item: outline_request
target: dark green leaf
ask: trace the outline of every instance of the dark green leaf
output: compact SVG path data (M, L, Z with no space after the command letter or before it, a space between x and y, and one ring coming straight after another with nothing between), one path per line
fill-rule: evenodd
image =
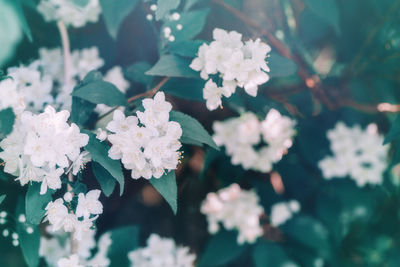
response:
M170 206L174 214L178 213L177 212L177 185L176 181L175 172L174 171L170 171L169 173L163 175L162 177L158 178L151 178L149 181L158 192L160 193Z
M72 97L71 114L71 120L77 124L80 125L84 125L90 118L93 113L94 109L96 105L90 102L85 100L78 97Z
M157 9L155 13L156 17L156 21L157 20L163 19L165 15L169 13L171 10L175 9L179 6L180 2L180 0L157 0Z
M189 40L198 35L202 31L206 21L210 9L200 9L202 10L191 11L183 13L178 21L170 21L164 24L162 28L169 27L172 32L171 34L175 37L175 42L179 42ZM177 30L177 24L183 25L181 30Z
M12 109L13 108L7 108L0 111L0 134L3 138L12 132L13 127L15 119L15 115Z
M148 84L152 81L153 77L149 76L145 74L148 70L150 70L152 66L147 62L142 61L144 62L139 62L132 65L127 68L125 72L126 77L131 80L135 82L147 85Z
M305 2L315 14L328 23L332 26L337 33L340 33L339 11L335 0L305 0Z
M275 53L271 53L270 57L268 60L270 71L269 75L272 77L283 77L292 75L296 73L297 69L297 65L291 60L281 56Z
M174 42L169 45L169 49L168 50L172 53L181 56L194 58L196 56L199 48L204 42L205 41L195 40L193 41L188 41Z
M26 218L28 222L35 225L40 223L45 214L45 208L48 203L52 200L52 192L48 189L44 195L40 195L40 190L41 184L36 182L29 185L25 200Z
M135 7L138 1L139 0L100 0L100 3L106 26L108 31L113 38L116 39L120 26L122 22Z
M33 38L32 39L32 34L28 23L26 19L21 1L22 0L13 0L15 1L11 1L14 5L15 8L17 12L18 17L21 27L23 30L29 41L32 42Z
M391 127L389 131L385 137L383 144L385 144L384 145L389 143L400 138L400 115L397 115L393 122Z
M194 118L186 114L176 111L171 111L170 116L170 120L178 122L181 125L183 133L181 138L185 141L190 140L194 140L194 141L209 145L211 147L217 150L219 150L218 146L215 143L212 138L209 134L199 122Z
M270 242L260 239L257 243L253 249L252 254L253 260L255 267L278 266L282 266L289 261L288 257L283 249L279 246Z
M124 177L121 165L119 161L111 159L108 155L109 148L107 144L98 140L94 134L88 131L83 131L89 135L89 143L85 146L85 150L90 153L93 161L98 163L104 168L119 182L120 186L120 195L124 194L123 193L124 187Z
M130 262L127 256L129 252L137 248L139 240L139 230L137 226L126 226L111 231L111 237L112 243L108 251L108 257L111 263L110 267L130 266Z
M107 197L111 195L115 187L115 185L116 181L108 171L98 163L93 161L92 165L92 169L95 176L100 185L103 192Z
M0 204L3 202L6 197L6 195L1 195L0 198Z
M111 83L103 81L97 80L85 85L73 91L72 96L78 97L85 100L95 104L104 104L111 107L116 106L122 106L126 104L126 99L124 94L120 91L119 91L117 87Z
M179 77L184 77L195 78L199 77L199 74L192 70L189 66L191 62L189 59L182 58L174 55L162 55L158 62L149 70L145 73L148 75L158 76Z
M186 78L172 78L164 85L163 89L166 93L185 99L197 101L204 101L202 92L204 87L205 81L200 79Z
M233 261L238 258L246 251L247 245L238 245L237 240L237 232L233 231L221 231L215 235L211 237L206 246L205 250L199 260L198 266L201 267L215 266L219 266L224 265Z

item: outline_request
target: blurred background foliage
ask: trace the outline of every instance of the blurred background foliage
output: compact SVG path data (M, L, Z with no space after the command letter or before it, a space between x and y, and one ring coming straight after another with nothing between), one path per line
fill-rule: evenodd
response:
M210 133L213 121L237 115L239 111L250 110L263 117L272 107L298 120L297 136L288 154L275 166L273 174L264 174L244 170L238 166L233 166L224 152L188 146L184 148L185 156L177 172L178 190L178 213L175 217L165 201L146 181L127 179L125 193L121 198L117 191L108 199L103 198L104 213L98 220L98 234L120 226L136 224L140 229L139 243L143 244L150 232L174 237L177 242L189 246L198 255L202 266L278 266L291 260L301 266L400 266L400 196L399 192L400 172L396 165L400 162L399 141L395 139L383 185L358 188L350 179L324 180L316 163L330 153L326 132L340 120L348 125L377 123L382 134L388 132L399 108L400 94L400 0L252 0L185 0L180 5L178 11L204 10L202 14L187 15L187 25L204 23L200 29L192 29L197 35L195 40L210 40L212 31L216 27L241 32L247 38L265 37L263 31L270 33L291 51L294 60L285 59L275 46L270 59L272 80L261 87L256 99L239 92L224 103L224 109L210 112L206 110L201 91L204 82L194 78L171 78L163 88L176 109L191 115L199 120ZM106 63L102 70L107 70L115 65L121 65L132 84L128 94L135 95L151 88L158 80L144 74L164 52L193 58L196 49L183 49L176 44L163 44L159 34L162 23L146 20L151 2L139 1L123 22L115 40L109 34L103 20L80 29L69 29L72 49L97 46ZM298 199L302 206L301 213L277 230L265 224L265 236L254 245L238 247L231 237L236 233L222 232L212 239L207 233L205 217L199 213L199 205L208 192L215 191L236 181L244 188L256 188L267 215L272 204L282 200ZM3 70L37 58L39 47L60 47L60 38L55 24L46 23L34 9L36 1L26 0L10 1L0 0L0 66ZM10 240L0 237L0 266L25 266L19 248L11 247ZM11 212L24 189L16 183L7 183L11 178L3 174L0 192L9 196L0 208ZM89 167L82 173L89 188L99 187ZM25 13L33 41L23 34L25 28L20 12ZM283 184L283 191L276 190L271 182L272 175L277 175ZM237 12L255 23L256 27L240 19ZM301 71L308 75L304 78Z

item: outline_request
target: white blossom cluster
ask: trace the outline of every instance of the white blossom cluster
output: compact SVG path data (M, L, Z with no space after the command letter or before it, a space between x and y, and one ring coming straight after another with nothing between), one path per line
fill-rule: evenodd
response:
M35 115L28 111L24 111L16 120L12 133L0 142L1 151L0 157L5 163L4 171L13 175L18 176L17 180L23 185L32 182L41 182L41 194L45 194L48 188L55 190L61 188L61 176L71 170L75 176L87 161L87 152L81 152L81 148L87 144L89 139L88 135L80 133L79 127L75 123L68 124L69 112L67 111L56 112L51 106L47 106L42 114Z
M239 185L233 184L228 187L222 189L215 193L209 193L203 202L201 208L201 212L207 216L208 226L208 231L213 234L219 231L220 227L220 222L227 230L238 229L238 236L237 241L240 245L246 242L250 243L254 243L258 237L263 236L263 230L260 224L260 216L265 212L259 202L258 195L253 191L242 190Z
M74 243L76 253L71 255L71 239L70 241L63 231L62 233L56 232L56 234L50 238L41 237L39 255L44 258L49 267L66 266L72 266L64 264L76 264L74 266L85 266L106 267L110 265L110 260L107 255L112 242L110 233L108 232L101 235L97 243L95 239L96 230L90 230L84 233L81 241ZM97 247L97 251L93 256L92 250L96 249Z
M165 100L165 96L163 92L158 92L153 99L143 99L144 112L137 111L135 116L131 116L125 117L122 111L116 110L113 115L113 120L109 122L106 128L112 133L108 135L108 140L112 145L109 151L109 157L116 160L120 159L126 169L131 170L131 177L135 179L142 177L149 179L152 177L159 178L164 174L166 170L175 170L179 162L180 156L180 151L181 144L179 140L182 134L182 130L180 124L174 121L169 121L169 113L173 106Z
M86 194L80 193L78 196L78 203L74 212L70 212L71 210L64 204L69 202L67 197L59 198L54 201L49 202L45 208L46 212L44 221L48 221L50 225L49 231L54 232L61 230L65 232L72 232L74 240L81 241L86 232L90 231L94 220L97 219L98 215L103 213L103 207L101 203L98 199L101 192L100 190L91 190Z
M0 102L0 107L13 107L14 112L18 114L25 109L33 111L42 111L45 105L49 104L61 109L69 110L71 106L72 100L71 94L74 86L90 71L98 69L104 65L103 59L99 57L99 52L97 47L92 47L73 51L71 55L72 59L72 63L70 68L72 79L69 85L65 85L64 76L64 60L60 48L48 49L42 47L39 51L39 59L35 60L26 66L12 67L7 70L7 75L11 77L13 81L6 79L0 82L0 96L3 96ZM121 69L118 66L106 73L105 79L119 86L121 91L126 90L127 82L123 78Z
M203 90L203 96L206 101L207 109L214 110L223 103L221 100L222 96L229 97L235 92L237 86L243 88L250 96L257 96L258 86L265 83L269 80L269 76L266 72L271 71L267 65L266 58L271 49L267 44L263 43L260 39L243 42L241 34L235 31L228 32L222 29L215 28L213 32L213 36L214 40L209 44L202 44L198 51L198 57L194 59L190 65L191 68L200 72L201 78L207 81ZM209 75L217 75L222 78L222 86L218 85Z
M130 259L132 267L193 267L196 256L193 254L191 254L188 247L177 246L173 240L169 238L163 238L155 234L151 234L147 241L147 246L133 251L128 253L128 258Z
M334 156L328 156L321 160L318 164L322 172L325 179L338 178L343 178L348 176L356 182L357 186L362 187L368 184L378 184L382 183L382 177L387 165L387 156L389 145L382 146L384 137L378 134L376 124L370 124L365 131L358 125L351 127L346 126L343 122L338 122L334 129L328 131L327 136L330 142L330 147Z
M231 156L231 163L235 165L241 164L244 169L251 169L262 172L269 172L272 168L272 164L278 162L292 145L292 140L296 132L294 128L296 124L296 121L282 115L276 109L271 109L266 116L264 120L260 122L256 115L250 112L245 113L237 118L231 118L221 122L214 122L213 126L214 134L213 139L218 146L225 146L227 155Z
M41 0L37 7L38 10L42 15L47 22L56 21L63 21L66 25L71 26L77 28L85 26L89 22L95 23L99 20L99 16L101 13L101 8L98 0L88 0L87 3L81 4L77 4L78 1L64 0Z
M286 202L282 202L274 204L271 208L271 212L270 219L271 225L275 226L275 227L279 226L283 224L287 221L292 218L294 214L299 212L301 208L301 206L299 202L295 200L293 200Z

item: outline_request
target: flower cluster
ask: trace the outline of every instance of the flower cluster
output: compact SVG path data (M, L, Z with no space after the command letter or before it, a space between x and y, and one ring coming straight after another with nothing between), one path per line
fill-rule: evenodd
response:
M83 3L78 5L78 1L62 0L41 0L37 7L38 11L42 14L44 18L47 22L54 21L63 21L66 25L70 25L77 28L85 26L89 22L95 23L99 20L99 16L101 13L101 8L98 0L89 0L84 3L86 1L79 1Z
M175 244L174 240L167 238L162 238L155 234L151 234L147 241L147 246L133 251L128 254L128 258L130 259L132 267L190 267L194 266L195 256L194 254L191 254L188 247L180 247Z
M205 44L201 45L198 51L198 57L194 59L190 65L191 68L200 72L201 78L207 81L203 90L203 96L206 101L207 108L212 111L222 104L221 100L222 96L229 97L235 92L237 86L243 88L250 96L256 96L259 85L263 84L269 80L269 75L265 72L269 72L269 68L265 60L271 48L259 39L242 42L242 35L235 31L228 32L222 29L215 28L213 32L214 41L209 44ZM218 74L222 79L222 86L219 85L209 76Z
M272 168L272 164L278 162L291 146L293 137L296 133L294 127L297 123L288 117L281 115L276 109L271 109L266 116L264 120L260 122L254 113L248 112L237 118L233 118L220 122L214 122L213 126L214 134L213 138L216 144L220 146L224 146L228 155L232 157L231 162L235 165L241 164L244 169L251 169L263 172L269 172ZM262 140L267 144L259 146Z
M83 235L90 230L93 225L93 221L103 212L103 207L101 203L98 199L101 192L100 190L91 190L86 194L80 193L78 196L78 201L75 212L71 212L64 202L69 203L68 198L59 198L54 201L49 202L46 207L45 221L49 221L50 227L50 231L54 232L62 229L65 232L72 232L75 240L82 240Z
M112 159L121 160L125 168L131 170L131 174L132 178L137 179L141 177L148 179L152 177L159 178L164 174L165 170L174 170L179 162L180 156L179 150L181 146L179 140L182 134L182 130L180 124L173 121L169 121L169 113L173 106L165 100L165 96L163 92L158 92L153 99L143 99L144 112L137 111L135 116L131 116L125 117L122 111L116 110L113 115L113 119L106 127L112 134L108 134L108 140L112 145L109 151L109 155Z
M86 266L106 267L110 265L110 260L107 255L112 242L110 232L105 233L101 236L96 244L95 236L96 232L95 230L89 230L83 234L82 240L74 243L76 253L70 256L71 248L72 248L71 241L64 232L57 232L50 238L41 237L39 255L44 258L48 266L53 267L59 266L60 264L72 262ZM92 250L96 249L97 247L97 251L93 256Z
M39 59L35 60L26 66L12 67L7 70L9 76L13 78L14 82L10 82L8 78L0 83L3 90L0 92L7 100L2 99L0 105L11 106L16 113L20 112L25 108L32 111L41 111L47 103L59 108L69 110L72 102L71 93L77 82L85 76L88 72L99 68L103 66L104 62L99 56L99 52L96 46L80 50L76 50L72 52L72 63L70 68L72 80L67 86L64 82L64 65L62 53L60 48L48 49L42 47L39 51ZM109 82L118 82L118 85L126 86L116 72L121 72L121 69L111 69L106 75Z
M370 124L366 130L362 130L360 126L347 127L343 122L338 122L334 129L328 131L327 136L330 142L330 147L334 156L328 156L321 160L318 164L322 172L325 179L337 178L349 176L356 182L357 186L361 187L367 184L378 184L382 183L382 175L386 168L387 153L390 146L382 146L383 140L383 136L379 135L375 124Z
M47 106L42 114L35 115L25 110L15 123L12 133L0 142L0 146L3 151L0 152L0 157L5 163L4 171L19 177L16 179L23 185L32 181L37 182L41 182L41 194L44 194L48 188L55 190L61 188L61 176L71 170L74 175L77 174L86 160L86 152L81 152L81 148L85 146L88 142L89 137L85 134L81 134L78 126L73 123L70 126L67 122L70 113L67 111L56 112L54 108Z
M275 227L279 226L283 224L287 221L292 218L295 213L299 212L301 207L299 202L295 200L293 200L286 202L282 202L274 204L271 208L271 212L270 219L271 225L275 226Z
M242 190L237 184L233 184L228 187L220 190L216 193L209 193L203 202L201 208L201 212L207 216L208 226L209 233L216 233L220 230L219 222L228 230L237 229L239 233L237 240L239 244L247 243L254 243L257 238L263 235L263 230L260 224L260 217L264 211L262 207L259 203L259 199L257 195L254 191L250 191Z

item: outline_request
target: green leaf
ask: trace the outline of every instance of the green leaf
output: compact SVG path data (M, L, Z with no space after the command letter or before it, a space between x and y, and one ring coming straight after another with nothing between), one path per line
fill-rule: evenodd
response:
M133 11L138 1L139 0L100 0L100 3L106 26L109 33L114 39L116 39L120 26L122 22L129 14L129 13Z
M146 85L150 83L152 81L153 77L151 77L145 74L148 70L150 70L152 66L147 62L141 61L143 62L138 62L128 67L125 72L126 77L131 80L138 83Z
M397 115L393 122L391 127L389 131L385 137L383 144L385 144L384 145L389 143L400 138L400 115Z
M207 19L209 13L209 9L200 9L202 10L191 11L182 13L180 19L177 21L172 20L164 24L162 28L168 27L172 30L172 34L175 38L175 42L187 41L193 38L199 34L203 29ZM177 30L177 24L183 25L181 30Z
M148 75L158 76L179 77L184 77L195 78L199 77L198 73L192 70L189 66L191 62L189 59L182 58L174 55L162 55L158 62L149 70L145 73Z
M23 256L27 265L30 267L37 267L39 263L39 259L40 235L41 237L39 226L37 225L32 225L27 222L25 223L16 223L16 231L18 234L18 241L19 241ZM23 214L25 209L24 206L24 202L22 197L20 197L17 202L16 214ZM27 231L27 227L31 227L33 229L33 233L29 234Z
M28 190L26 194L25 201L25 208L26 218L29 223L36 225L40 223L45 214L45 208L48 203L52 200L52 191L48 189L45 195L40 195L40 190L41 184L36 182L29 185Z
M311 217L298 215L286 223L282 228L283 232L288 236L307 247L312 249L325 259L329 258L331 251L329 240L328 232L322 224Z
M3 202L6 197L6 195L1 195L0 198L0 204Z
M248 246L246 245L238 245L237 240L237 232L233 231L220 231L215 235L211 237L206 246L205 250L199 260L198 267L218 266L225 265L233 261L238 258L244 253Z
M163 197L167 202L175 215L177 212L177 185L176 181L175 172L174 171L170 171L169 173L163 175L162 177L158 178L151 178L149 181L153 186Z
M209 134L199 122L194 118L186 114L176 111L171 111L170 116L170 120L178 122L181 125L183 133L181 139L182 142L186 141L186 143L192 140L197 143L206 144L215 149L219 150L218 146L215 143L212 138Z
M156 17L156 20L159 20L164 18L164 16L172 10L177 8L179 6L180 2L180 0L157 0L157 9L155 13Z
M85 124L90 118L96 106L97 105L78 97L72 97L71 114L71 120L77 124L80 125L85 125Z
M111 107L116 106L124 106L126 103L126 99L124 94L120 91L119 91L117 87L111 83L104 81L96 80L85 85L73 91L72 96L78 97L94 104L104 104Z
M287 263L290 262L288 257L283 249L279 246L270 242L260 239L256 244L252 251L252 256L255 267L278 266L283 266Z
M7 108L0 111L0 136L4 138L5 137L12 132L14 123L15 121L15 115L12 109L13 108Z
M340 33L340 24L339 11L336 2L336 0L305 0L305 2L314 13L322 19L331 25L338 34Z
M193 58L196 57L199 48L204 42L205 41L196 40L192 41L188 41L174 42L169 45L169 52L170 52L177 55L185 57L189 57Z
M7 61L13 57L16 51L17 45L21 40L23 38L23 34L16 9L11 1L0 1L0 42L1 46L0 53L0 66L4 66Z
M185 78L170 78L164 86L163 89L166 93L172 95L185 99L197 101L204 101L202 92L204 87L205 81L201 79Z
M272 77L283 77L292 75L296 73L298 68L296 64L291 60L281 56L276 53L271 53L269 58L268 61L268 65L270 69L269 75Z
M32 42L33 38L32 39L32 34L28 23L25 16L22 5L21 0L15 0L13 1L12 2L17 12L17 13L21 28L22 28L29 41Z
M112 243L108 251L108 257L111 263L110 267L130 266L130 262L127 256L129 252L137 248L139 240L139 230L137 226L126 226L111 231L111 237Z
M107 144L98 140L94 134L89 131L83 131L89 135L89 143L85 146L85 150L90 153L93 161L98 163L104 168L119 182L120 186L120 195L124 194L123 193L124 187L124 177L121 165L119 161L111 159L108 155L109 148Z
M111 195L115 187L115 185L116 181L108 171L98 163L93 161L92 166L92 170L96 178L100 185L103 192L107 197Z

